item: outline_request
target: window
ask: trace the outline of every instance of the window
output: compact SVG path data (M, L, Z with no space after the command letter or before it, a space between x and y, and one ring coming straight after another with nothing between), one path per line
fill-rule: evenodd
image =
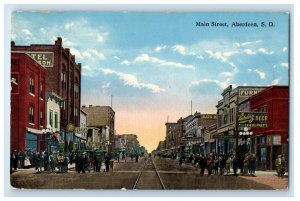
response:
M66 74L67 73L63 72L61 74L61 85L62 89L66 89Z
M74 95L75 99L78 99L79 97L79 87L80 86L76 85L74 87Z
M273 145L280 145L281 143L281 136L280 135L278 136L273 136Z
M33 125L34 121L34 108L35 107L31 106L29 108L29 123L32 123Z
M41 110L40 115L40 126L43 126L43 112Z
M77 118L78 115L78 110L75 106L74 111L74 113Z
M43 83L41 81L40 86L40 98L43 99Z
M29 92L32 94L34 94L34 78L30 77L29 80Z
M58 128L58 114L59 113L55 112L54 119L54 127L57 128Z
M265 106L262 106L261 111L263 112L267 112L267 105L263 105Z
M49 112L49 124L52 128L53 126L53 112L51 109Z

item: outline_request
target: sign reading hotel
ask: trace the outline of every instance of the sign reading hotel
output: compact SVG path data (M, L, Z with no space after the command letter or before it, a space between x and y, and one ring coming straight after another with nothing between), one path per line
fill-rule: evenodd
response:
M201 119L217 119L217 115L215 114L201 114Z
M261 112L239 112L238 115L238 127L241 128L245 127L252 128L254 127L265 128L268 126L268 122L267 124L268 118L267 113Z
M45 67L53 67L53 52L27 52L25 53L38 63L42 66Z

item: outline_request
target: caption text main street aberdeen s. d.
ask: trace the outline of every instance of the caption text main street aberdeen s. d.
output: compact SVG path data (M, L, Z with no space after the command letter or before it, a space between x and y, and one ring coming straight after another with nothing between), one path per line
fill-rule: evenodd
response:
M226 22L214 22L216 21L208 22L196 21L195 25L198 27L273 27L275 26L273 22L263 22L259 23L255 22L239 22L235 21L230 23Z

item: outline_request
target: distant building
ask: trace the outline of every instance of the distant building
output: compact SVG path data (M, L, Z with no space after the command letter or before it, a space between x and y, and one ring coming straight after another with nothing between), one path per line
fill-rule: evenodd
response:
M111 152L114 145L114 140L115 118L115 113L113 109L111 107L107 106L94 106L90 105L89 107L83 106L82 106L81 110L87 114L87 124L88 134L87 138L91 137L91 133L96 133L88 130L96 128L100 131L98 138L95 136L92 138L99 142L101 147L103 147L103 146L107 148L109 152Z
M46 69L43 67L29 56L24 53L11 53L11 78L12 82L11 91L11 123L10 127L11 135L10 137L11 141L11 150L23 151L28 150L37 151L46 150L46 143L45 134L42 130L46 128L45 87L45 77Z
M75 133L76 139L75 138L76 147L78 150L87 149L87 143L86 145L87 135L87 114L81 110L80 111L80 127L75 129Z
M117 152L121 152L125 151L127 155L130 155L138 153L139 155L141 152L140 147L140 143L139 143L137 135L133 134L121 134L119 135L115 135L115 140L117 143L115 147L115 151Z

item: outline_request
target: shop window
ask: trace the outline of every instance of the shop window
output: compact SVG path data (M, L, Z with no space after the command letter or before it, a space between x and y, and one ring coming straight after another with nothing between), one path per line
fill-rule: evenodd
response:
M280 145L281 143L281 136L273 136L273 145Z

